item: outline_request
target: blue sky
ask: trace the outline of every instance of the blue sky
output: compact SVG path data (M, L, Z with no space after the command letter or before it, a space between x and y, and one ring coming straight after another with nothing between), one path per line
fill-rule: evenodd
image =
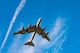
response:
M80 43L79 43L80 38L79 34L80 36L80 27L79 29L80 25L80 1L78 0L65 0L67 1L61 0L0 0L0 25L1 23L0 30L0 53L24 53L22 52L27 53L80 53ZM28 41L30 38L32 34L31 33L29 34L27 33L23 35L19 35L13 36L13 32L20 30L23 26L26 28L28 27L28 24L32 24L32 25L36 24L37 21L40 16L42 19L41 23L40 24L41 27L46 27L45 32L49 31L49 35L48 36L50 37L51 41L49 42L47 41L37 34L36 35L33 41L35 45L35 47L29 47L24 45L24 43Z

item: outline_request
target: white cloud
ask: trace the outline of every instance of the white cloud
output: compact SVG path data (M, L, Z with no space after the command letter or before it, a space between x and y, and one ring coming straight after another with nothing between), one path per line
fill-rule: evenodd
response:
M15 49L14 50L15 50L15 53L17 52L17 53L50 53L51 52L53 53L53 51L56 51L54 53L58 53L60 51L60 49L62 49L62 45L63 43L67 39L65 38L65 34L67 30L66 26L65 19L60 18L59 16L56 20L54 27L52 27L52 30L50 32L49 36L51 40L50 41L49 43L46 39L43 39L42 37L37 34L36 34L35 38L34 38L33 43L36 45L34 47L29 47L25 45L19 45L20 43L18 43L23 41L23 42L26 42L26 40L25 41L21 40L21 38L18 38L18 40L19 42L16 41L16 43L14 41L11 46L12 48L14 48L14 46L15 46ZM19 48L18 46L20 46ZM11 50L12 52L13 50ZM10 53L10 52L7 52ZM29 39L29 37L28 38ZM15 45L16 44L16 46ZM49 50L51 50L49 51ZM20 40L21 40L21 41ZM60 40L60 41L59 41ZM14 44L15 43L15 44Z
M53 35L56 36L57 36L59 32L60 32L63 27L65 27L65 19L63 19L60 17L58 17L53 28L52 29L50 33L50 39Z
M63 38L58 40L57 43L54 44L56 44L53 50L53 53L59 53L62 49L63 51L62 45L65 41L67 37L66 36Z
M21 35L17 36L16 36L13 42L15 42L9 46L13 46L12 47L8 47L8 52L6 53L16 53L16 51L17 49L18 51L19 46L16 44L20 43ZM16 50L15 50L15 49L16 49Z
M27 0L21 0L21 1L15 12L13 17L11 21L8 29L5 37L3 42L1 46L1 51L4 46L6 42L10 32L14 22L15 22L16 18L23 7L26 1Z
M63 30L60 34L56 35L58 36L53 39L55 40L52 40L50 47L52 47L57 41L63 37L66 31L67 30Z
M34 53L34 49L36 48L32 47L29 47L23 46L18 50L19 52L17 53Z

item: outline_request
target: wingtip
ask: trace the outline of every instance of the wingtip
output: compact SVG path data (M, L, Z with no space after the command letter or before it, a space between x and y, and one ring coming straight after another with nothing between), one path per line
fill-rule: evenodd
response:
M47 35L46 39L49 41L50 41L50 39Z
M15 35L15 33L12 34Z
M47 40L50 41L50 39Z
M13 33L13 35L16 35L18 33Z
M48 41L51 41L49 40L51 39L47 38Z

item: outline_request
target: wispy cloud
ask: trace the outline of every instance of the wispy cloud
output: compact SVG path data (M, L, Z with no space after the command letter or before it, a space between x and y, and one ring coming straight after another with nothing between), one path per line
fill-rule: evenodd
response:
M58 40L52 52L55 53L60 53L61 51L62 49L63 51L62 45L65 41L67 37L66 36L64 37L63 38Z
M1 46L1 50L3 48L6 42L10 32L13 25L16 19L16 18L23 7L26 1L27 0L21 0L21 1L15 12L11 21L8 29L5 37L3 42Z
M67 31L66 23L65 20L67 20L60 17L59 16L56 20L55 25L54 23L54 27L52 27L52 29L50 31L49 36L51 40L50 41L49 43L45 38L44 40L41 36L37 35L35 37L33 41L35 45L34 47L28 47L24 45L18 45L21 43L17 42L16 45L18 46L16 46L13 44L16 42L11 43L14 45L12 46L10 47L14 47L15 46L16 50L15 48L15 52L19 51L17 52L19 53L23 53L24 50L24 53L54 53L52 52L57 53L61 50L59 49L62 49L62 45L63 43L66 39L66 35ZM18 40L22 40L19 38L18 38ZM16 47L19 46L22 46L20 47ZM26 41L27 40L24 41L25 43ZM23 39L22 41L23 43ZM12 49L11 51L13 51ZM28 37L28 39L29 39L29 38ZM9 53L9 52L8 51L8 53ZM20 41L20 42L21 42L21 41Z
M36 50L37 53L39 53L38 51L40 51L40 50L42 51L45 50L47 53L50 53L50 52L53 53L53 50L56 48L54 46L56 46L56 45L59 42L60 45L62 45L63 43L61 43L59 42L60 39L63 39L65 36L67 32L67 27L66 27L66 19L59 17L56 19L56 22L55 22L54 27L52 27L52 29L50 30L50 34L49 34L50 36L49 36L51 40L50 40L50 42L49 42L45 40L44 41L41 38L39 39L39 38L38 39L36 38L39 41L37 45L38 45L37 47L38 47L39 50ZM50 51L46 51L50 49ZM37 42L36 40L35 43ZM59 47L59 45L57 47ZM42 53L44 53L43 51ZM59 50L56 50L59 51ZM39 45L39 44L41 44ZM47 47L47 46L49 46ZM39 47L40 46L40 47ZM34 52L35 53L35 52Z

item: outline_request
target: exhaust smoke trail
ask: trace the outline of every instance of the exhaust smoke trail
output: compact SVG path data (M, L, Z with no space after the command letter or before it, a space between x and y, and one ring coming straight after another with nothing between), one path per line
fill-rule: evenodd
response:
M16 19L16 18L23 7L26 2L26 0L21 0L20 4L19 5L15 11L15 12L11 21L8 29L5 37L0 49L2 50L6 42L10 32L13 25Z

